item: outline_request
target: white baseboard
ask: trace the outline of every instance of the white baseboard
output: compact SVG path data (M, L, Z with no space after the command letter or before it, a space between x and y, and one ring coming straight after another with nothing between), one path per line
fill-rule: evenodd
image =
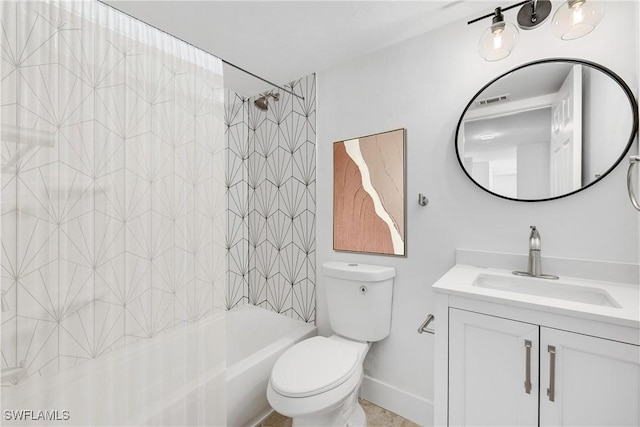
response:
M247 426L252 427L258 427L272 415L275 411L271 408L268 408L270 409L264 411L253 419L250 423L247 424Z
M363 381L360 391L360 397L366 400L401 416L422 426L429 427L433 426L433 402L402 390L396 387L365 375Z

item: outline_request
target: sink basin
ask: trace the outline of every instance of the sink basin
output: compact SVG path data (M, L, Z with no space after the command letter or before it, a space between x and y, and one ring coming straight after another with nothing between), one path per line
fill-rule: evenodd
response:
M621 307L605 290L595 287L589 287L542 279L530 278L514 276L513 277L485 274L479 274L471 285L483 288L550 298L608 307Z

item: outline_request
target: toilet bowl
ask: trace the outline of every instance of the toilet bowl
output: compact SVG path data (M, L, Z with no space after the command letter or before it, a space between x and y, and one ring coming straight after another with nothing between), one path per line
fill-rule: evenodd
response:
M303 341L293 346L280 356L273 368L267 388L267 400L278 413L293 418L293 427L312 426L366 426L366 416L358 401L358 393L363 377L363 364L372 342L384 339L390 332L392 286L395 269L370 265L330 262L323 264L330 325L335 334L329 337L317 336Z
M293 418L294 426L323 426L366 425L363 411L357 401L358 390L363 378L363 361L370 347L369 343L355 342L335 335L328 338L319 336L308 339L288 349L278 360L274 366L267 390L267 397L272 407L281 414Z

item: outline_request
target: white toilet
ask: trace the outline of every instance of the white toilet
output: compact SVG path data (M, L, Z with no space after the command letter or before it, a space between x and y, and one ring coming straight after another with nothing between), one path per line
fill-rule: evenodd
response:
M394 268L361 264L336 262L327 262L322 265L328 308L328 315L331 328L335 334L327 338L319 336L302 341L284 352L276 362L272 371L267 389L267 400L276 411L293 419L293 426L366 426L366 417L357 399L359 387L363 377L363 362L372 342L386 338L390 332Z

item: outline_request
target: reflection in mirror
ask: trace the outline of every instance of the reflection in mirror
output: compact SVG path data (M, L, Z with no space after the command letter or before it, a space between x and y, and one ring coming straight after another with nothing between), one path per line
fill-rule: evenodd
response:
M573 60L547 60L523 66L496 79L480 91L469 103L458 124L456 149L460 163L467 174L478 186L500 197L528 201L553 199L573 193L592 184L608 173L622 158L630 146L637 128L637 105L629 89L623 81L610 71L591 63Z

